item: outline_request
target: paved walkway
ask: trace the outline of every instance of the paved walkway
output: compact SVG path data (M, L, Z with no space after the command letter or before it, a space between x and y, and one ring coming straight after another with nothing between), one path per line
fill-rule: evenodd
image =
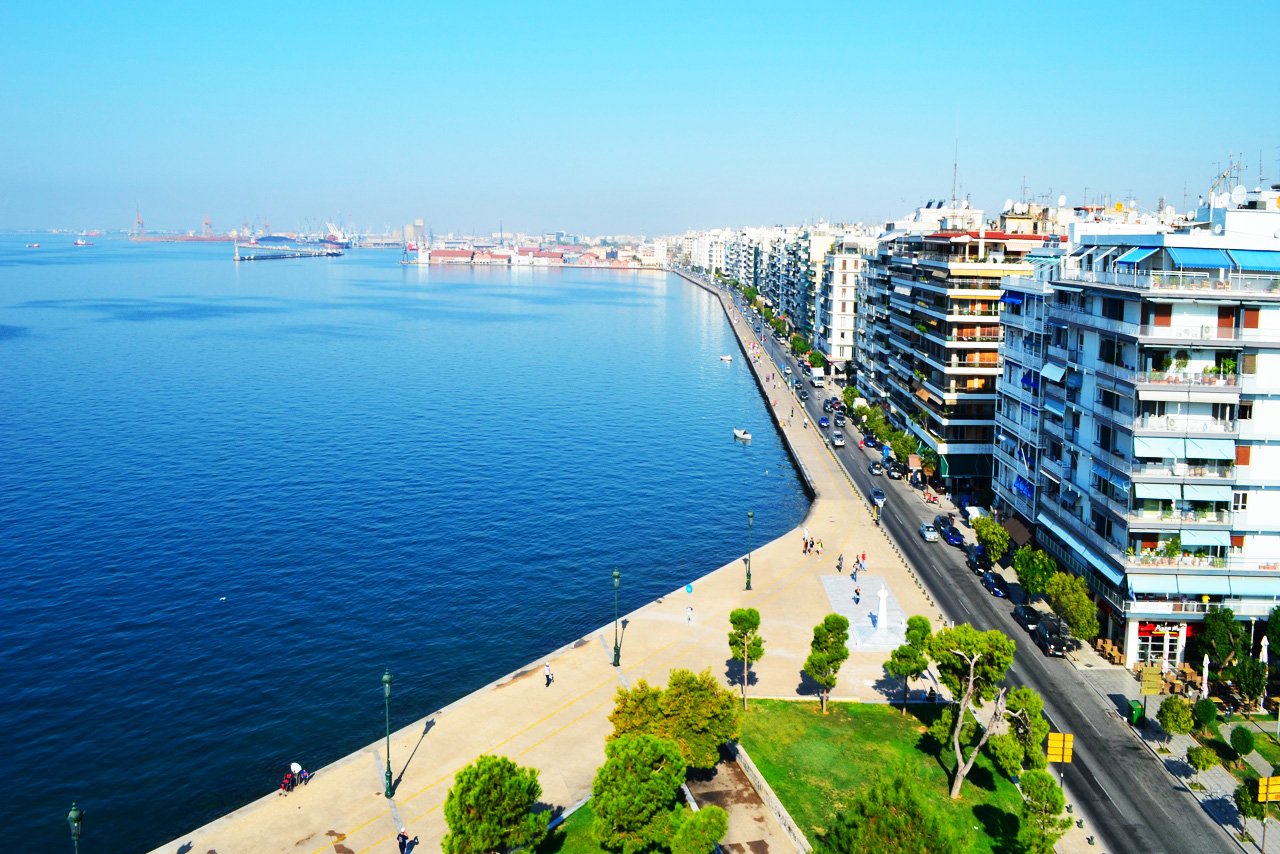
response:
M868 554L861 606L878 605L877 584L887 585L893 605L886 632L905 614L925 614L937 624L940 614L870 516L816 429L797 424L781 427L817 495L802 526L753 553L753 592L743 591L743 562L738 559L693 582L692 595L680 588L626 616L621 669L611 667L612 624L606 625L392 735L391 756L397 782L395 799L383 798L384 747L381 740L318 771L310 785L285 796L270 794L160 848L158 852L269 852L357 854L394 850L394 835L401 824L420 837L422 851L437 850L446 828L441 809L455 773L483 753L498 753L539 770L545 803L561 809L588 796L595 771L604 759L603 747L616 689L643 679L662 684L671 668L708 669L735 688L740 668L730 661L726 641L729 610L746 605L760 609L767 654L751 671L750 694L795 698L808 691L802 668L814 627L834 606L824 577L835 576L837 555ZM834 699L874 701L900 696L900 686L884 678L887 637L865 650L854 649L833 692ZM739 840L751 850L789 850L770 820L763 822L756 840ZM801 533L804 527L827 547L821 556L801 553ZM547 688L541 674L543 661L550 661L556 681ZM758 374L778 371L768 360L751 366ZM733 328L753 338L741 321ZM686 606L694 608L692 623L686 620Z

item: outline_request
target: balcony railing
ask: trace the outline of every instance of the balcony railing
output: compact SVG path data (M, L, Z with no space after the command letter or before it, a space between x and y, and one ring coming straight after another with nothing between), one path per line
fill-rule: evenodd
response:
M1103 317L1097 314L1077 309L1064 305L1051 305L1049 312L1049 317L1069 324L1075 324L1135 337L1139 335L1140 325L1135 323Z
M1119 272L1114 270L1098 271L1074 269L1069 264L1064 266L1059 275L1063 281L1103 284L1142 290L1175 290L1221 292L1280 293L1280 276L1254 275L1226 272L1194 272L1167 270L1153 271L1138 270Z
M1148 525L1159 523L1187 525L1203 524L1212 525L1230 524L1232 520L1232 512L1228 510L1204 511L1188 510L1164 510L1160 511L1134 510L1127 515L1131 524Z
M1238 432L1238 422L1232 419L1214 419L1210 417L1183 415L1139 415L1133 419L1132 425L1135 430L1158 432L1234 434Z
M1236 387L1239 382L1239 375L1231 374L1179 371L1140 371L1136 373L1135 381L1139 384L1166 385L1200 387Z
M1131 474L1135 476L1192 477L1234 478L1235 473L1235 467L1228 463L1214 463L1192 465L1185 463L1143 462L1134 462L1131 467Z

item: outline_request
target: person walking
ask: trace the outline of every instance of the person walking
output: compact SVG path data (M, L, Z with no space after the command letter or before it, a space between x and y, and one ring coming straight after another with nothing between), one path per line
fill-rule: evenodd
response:
M406 849L410 839L405 828L401 827L396 837L396 840L400 854L405 854Z
M837 564L837 568L838 572L842 572L843 568L843 555L842 553L838 555Z
M547 662L544 666L545 687L550 687L554 680L554 676L551 670L549 662Z
M855 586L854 599L855 605L860 604L861 593L860 586Z
M691 606L687 606L686 611L687 623L691 624L693 614L693 610Z
M821 539L818 539L816 543L816 552L818 557L821 557L823 546Z

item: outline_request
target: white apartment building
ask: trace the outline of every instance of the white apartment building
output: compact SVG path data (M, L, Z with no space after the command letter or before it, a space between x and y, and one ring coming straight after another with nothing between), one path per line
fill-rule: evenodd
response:
M835 239L824 261L822 279L818 294L814 341L814 347L825 355L834 372L849 375L849 365L855 358L858 283L867 259L873 254L877 238L870 230L860 227L852 227Z

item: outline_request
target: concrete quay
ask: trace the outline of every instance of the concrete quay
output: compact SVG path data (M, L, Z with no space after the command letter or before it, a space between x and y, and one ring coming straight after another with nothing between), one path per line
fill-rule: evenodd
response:
M394 799L383 797L384 743L381 739L318 771L310 784L284 797L273 792L154 850L165 854L259 852L358 854L393 850L399 826L421 839L419 851L437 851L446 828L442 807L455 773L484 753L500 754L539 770L544 803L564 809L588 797L595 772L604 759L604 744L616 690L644 679L663 685L671 668L706 669L735 690L741 666L728 660L728 613L737 606L759 608L767 654L753 669L748 697L802 697L802 672L814 625L833 610L852 617L851 652L832 699L877 702L900 698L900 686L885 679L882 666L889 649L901 642L904 615L924 614L937 624L941 615L883 533L872 524L867 508L815 427L803 427L798 404L794 419L787 418L794 401L785 390L764 383L764 376L781 370L763 354L758 362L748 356L748 345L758 343L726 294L707 288L721 300L742 347L742 362L754 372L771 413L814 498L804 522L794 530L753 550L751 592L744 590L744 560L736 560L692 581L693 593L680 588L626 615L620 668L612 668L613 627L610 623L392 734L391 755L396 782ZM783 850L780 830L737 819L732 813L727 847L777 840L775 850ZM859 577L861 602L852 603L851 558L865 551L869 569ZM803 531L825 544L821 556L801 553ZM873 626L883 586L889 620ZM549 662L556 680L546 687L541 668ZM844 554L845 573L835 570L838 555ZM728 423L724 441L733 441Z

